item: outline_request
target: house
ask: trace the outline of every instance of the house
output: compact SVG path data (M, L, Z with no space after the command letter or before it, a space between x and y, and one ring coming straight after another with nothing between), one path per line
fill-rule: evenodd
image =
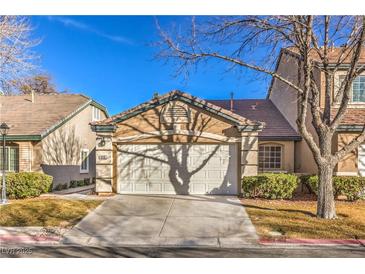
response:
M270 100L204 100L179 91L173 91L101 121L92 123L92 129L97 133L96 158L96 191L100 193L109 192L126 193L175 194L227 194L234 195L240 193L240 183L242 176L254 175L262 171L294 172L295 142L302 140L298 134Z
M354 80L352 85L350 102L346 113L339 126L332 142L332 148L334 152L340 149L361 133L365 122L365 74L363 73ZM296 123L298 106L297 101L297 94L295 90L283 82L274 78L268 93L267 99L272 102L285 118L296 132L298 131ZM301 76L300 63L301 57L294 48L285 48L281 50L277 63L276 72L284 78L294 83L299 84ZM361 145L359 148L348 155L335 167L334 174L339 175L360 176L365 176L365 145ZM303 140L295 143L295 172L300 173L313 174L317 172L317 168L311 152L306 142ZM350 55L345 54L346 58L334 75L332 82L332 110L335 112L338 105L333 99L340 85L341 79L345 75L350 63ZM341 55L342 48L330 48L329 55L329 60L330 66L336 63ZM321 90L324 90L324 74L319 69L315 69L313 73ZM316 136L314 129L311 124L311 116L307 120L307 127L311 131L313 136ZM320 93L320 107L324 107L325 97L324 91ZM365 64L365 54L363 50L358 63ZM314 61L319 57L313 51L312 56Z
M54 186L61 183L68 183L72 180L77 180L95 177L95 133L91 131L89 123L107 118L107 111L102 105L83 95L77 94L32 94L26 95L0 96L0 121L8 124L10 128L9 133L6 137L6 171L11 172L33 171L42 172L54 176ZM0 153L0 163L2 163L2 153Z

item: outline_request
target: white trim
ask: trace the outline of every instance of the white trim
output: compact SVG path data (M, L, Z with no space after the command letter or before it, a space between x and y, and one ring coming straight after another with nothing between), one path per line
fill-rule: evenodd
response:
M148 138L155 137L174 135L179 135L194 136L199 137L216 140L224 142L229 142L231 143L238 142L242 139L241 138L229 137L219 135L211 133L189 130L183 130L176 129L172 130L166 130L149 132L147 133L130 136L124 137L113 138L113 142L129 142Z
M101 120L101 113L100 109L94 106L90 106L92 107L92 122L99 121Z
M346 76L347 72L348 71L339 71L335 74L334 81L334 87L333 96L335 97L337 93L341 83L340 82L340 76ZM353 102L353 83L351 84L350 93L350 100L348 104L348 108L364 108L365 104L365 102ZM341 104L338 102L334 102L334 100L333 100L335 108ZM357 76L365 76L364 72Z
M81 158L80 165L80 173L88 173L89 171L89 149L83 148L85 149L81 149L80 154L80 160ZM85 159L87 164L86 163L87 168L86 169L82 169L83 158L82 155L84 151L85 153L86 151L87 155Z
M359 173L357 172L334 172L334 175L339 176L359 176Z

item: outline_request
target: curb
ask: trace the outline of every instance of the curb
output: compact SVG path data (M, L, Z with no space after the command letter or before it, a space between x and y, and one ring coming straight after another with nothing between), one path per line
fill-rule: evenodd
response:
M365 247L365 240L363 239L355 240L357 239L351 239L347 240L341 239L279 239L273 240L265 239L261 239L260 241L259 239L259 244L267 246L267 245L278 246L286 245L299 246L303 245L308 246L334 246L332 245L341 246L346 246L350 245L355 246L361 246Z
M21 235L0 235L0 243L3 244L57 244L60 242L61 238L60 236L41 236Z

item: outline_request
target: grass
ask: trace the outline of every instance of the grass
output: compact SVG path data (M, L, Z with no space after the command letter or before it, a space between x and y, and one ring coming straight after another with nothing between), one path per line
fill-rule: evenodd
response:
M34 199L14 200L10 201L10 205L0 206L0 226L14 226L18 227L23 226L49 226L70 227L74 225L82 219L87 214L99 205L103 201L95 200L70 200L54 198L32 198Z
M337 201L336 206L338 219L332 220L327 220L316 218L316 201L307 201L265 200L242 199L241 202L245 207L258 233L261 238L270 239L279 237L271 235L271 232L279 232L283 235L279 238L304 239L365 239L365 201L350 202L342 201Z

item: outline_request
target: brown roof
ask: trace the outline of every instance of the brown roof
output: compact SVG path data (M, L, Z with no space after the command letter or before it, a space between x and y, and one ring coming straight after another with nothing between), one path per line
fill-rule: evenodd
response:
M31 103L31 95L0 96L0 122L6 122L10 127L9 135L43 135L49 129L54 126L86 104L90 103L91 99L83 95L75 94L54 94L50 95L35 95L35 101Z
M338 63L338 59L341 55L341 62L339 63L348 63L348 65L351 61L352 53L348 50L344 53L342 53L343 49L344 48L338 47L334 47L329 49L328 54L328 58L330 63ZM297 48L293 47L287 47L289 48L284 48L283 51L286 52L291 53L297 56L299 56L299 52ZM320 61L320 57L318 53L315 49L313 49L310 54L313 59ZM361 51L360 60L359 58L359 63L365 63L365 46Z
M254 120L248 119L244 116L239 115L230 111L226 109L211 103L210 102L180 91L175 90L168 93L141 104L135 107L108 118L104 120L92 123L94 125L112 125L122 119L128 118L132 115L137 114L143 111L147 108L152 106L152 107L170 100L181 99L186 99L191 102L193 102L201 106L208 111L212 111L216 113L225 115L237 121L240 125L261 126L261 123Z
M341 122L341 125L359 125L363 126L365 123L365 109L357 108L350 108L348 107L344 116ZM332 118L337 113L337 109L332 109Z
M252 120L260 121L265 123L264 129L258 134L261 139L277 139L300 140L300 135L292 128L288 122L280 112L270 100L262 99L235 99L233 108L235 113ZM209 100L209 102L226 109L230 109L230 100Z

